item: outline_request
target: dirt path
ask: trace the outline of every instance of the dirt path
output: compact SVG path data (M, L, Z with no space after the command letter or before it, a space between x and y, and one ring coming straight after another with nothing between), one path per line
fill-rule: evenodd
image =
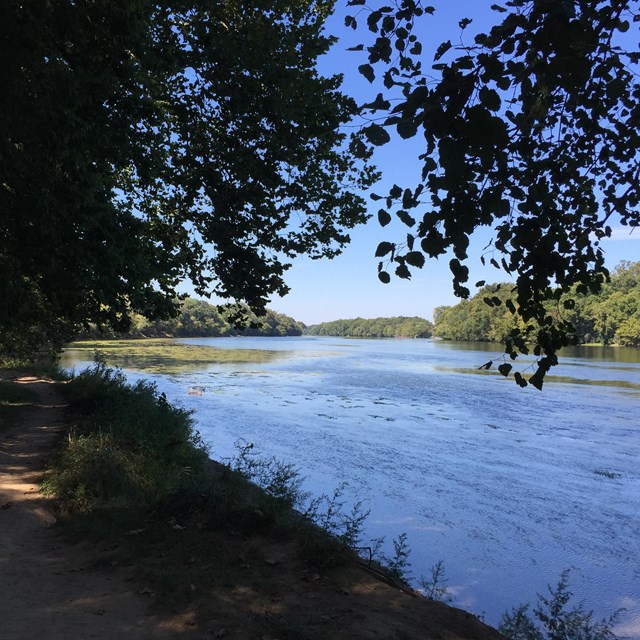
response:
M145 615L147 600L135 592L135 586L117 573L94 568L100 551L87 545L72 545L61 540L58 531L51 527L55 522L50 502L38 492L42 471L57 436L63 429L64 400L55 383L31 378L17 380L35 392L38 401L22 411L21 420L0 433L0 636L4 640L71 640L128 638L169 638L177 636L154 617Z

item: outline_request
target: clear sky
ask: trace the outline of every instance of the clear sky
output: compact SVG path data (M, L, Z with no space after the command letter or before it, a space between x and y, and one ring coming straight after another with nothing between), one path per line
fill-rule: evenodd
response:
M393 276L390 284L385 285L377 280L377 262L374 253L379 241L403 238L408 228L399 223L380 228L375 215L379 207L366 194L370 212L375 216L365 225L350 232L352 241L342 255L332 260L313 261L304 257L297 259L285 278L292 291L283 298L274 298L270 307L308 324L343 318L404 315L431 318L434 307L454 304L459 300L453 295L447 257L428 260L423 270L415 270L411 280L401 280ZM465 41L472 41L474 32L488 30L493 23L495 14L490 9L492 0L437 0L432 3L436 8L435 14L424 18L420 33L425 53L425 61L431 60L436 47L443 41L459 42L461 33L458 23L462 17L472 18L474 22L465 30ZM366 29L354 31L343 26L344 15L355 13L360 7L346 8L343 1L339 0L336 12L327 22L327 31L340 39L320 64L321 73L327 74L344 73L343 91L361 102L374 100L377 91L357 72L357 67L365 62L365 53L345 51L366 37ZM378 150L373 160L383 174L381 181L373 187L372 192L384 193L395 182L403 186L415 186L421 168L416 158L420 152L419 141L395 140ZM629 228L614 229L613 237L604 244L608 267L612 268L622 260L640 260L640 229L629 236ZM470 284L482 279L488 282L506 281L506 274L491 267L483 268L478 258L491 235L480 234L473 240L467 265L470 270Z

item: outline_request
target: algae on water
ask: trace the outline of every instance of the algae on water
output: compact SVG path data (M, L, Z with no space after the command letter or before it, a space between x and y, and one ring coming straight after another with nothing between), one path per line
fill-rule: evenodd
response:
M71 343L64 351L61 358L61 366L70 368L80 360L93 360L95 353L99 353L109 365L152 373L169 374L208 369L212 365L238 363L264 363L287 357L291 354L285 351L254 349L231 349L189 344L173 339L142 339L138 340L118 340L82 341Z

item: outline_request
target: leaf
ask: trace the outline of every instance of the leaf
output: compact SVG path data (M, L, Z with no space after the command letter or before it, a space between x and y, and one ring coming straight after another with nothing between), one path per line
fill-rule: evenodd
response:
M410 251L403 257L409 265L419 268L423 267L425 263L425 258L423 254L419 251Z
M498 366L498 371L505 377L507 377L512 369L512 365L507 363L502 364Z
M527 381L524 379L520 372L515 372L514 375L514 379L517 385L523 388L527 387L528 385Z
M450 41L446 41L440 45L436 51L434 58L434 62L437 62L448 50L452 48L452 44Z
M537 389L541 391L543 386L544 380L544 376L540 370L539 370L529 378L529 382Z
M484 280L479 280L481 281L477 281L475 284L476 287L481 287L485 285L486 283L486 281Z
M383 227L387 226L391 221L391 215L384 209L379 209L378 214L377 213L379 224Z
M394 199L399 198L402 194L403 192L401 188L396 184L394 184L390 190L389 192L389 196Z
M382 283L387 284L390 282L390 274L385 271L380 271L378 274L378 278Z
M395 272L397 276L403 279L409 279L411 278L411 274L409 270L405 264L401 264L396 268Z
M404 139L408 139L416 136L418 124L412 119L404 119L397 123L397 131L400 136Z
M406 226L411 227L415 225L416 221L411 215L407 213L407 211L401 209L396 212L396 214L398 217Z
M373 102L364 104L362 108L370 109L373 111L383 110L387 111L390 107L390 102L384 99L382 93L378 93L375 100Z
M361 51L364 49L364 45L362 44L360 44L353 47L350 47L345 50L349 51Z
M358 67L359 72L371 83L375 80L375 73L372 66L369 64L363 64Z
M501 104L501 100L498 93L493 89L483 86L480 90L479 95L480 103L488 109L492 111L499 111Z
M364 129L364 133L368 140L373 144L377 146L382 146L390 141L390 137L387 131L383 127L373 124L368 126Z
M375 257L382 257L390 253L394 250L395 246L394 244L389 242L384 241L379 243L375 253Z

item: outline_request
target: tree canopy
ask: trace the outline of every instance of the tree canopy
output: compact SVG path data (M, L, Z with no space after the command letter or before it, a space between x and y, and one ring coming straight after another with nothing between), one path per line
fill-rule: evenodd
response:
M432 336L433 324L427 320L419 317L382 317L370 319L359 318L338 320L321 323L307 327L304 333L308 335L368 338L428 338Z
M466 37L471 21L460 16L460 43L443 42L430 65L424 58L420 33L435 9L415 0L400 0L394 4L348 0L352 10L345 25L372 33L370 40L354 48L366 57L359 70L380 92L364 108L370 119L363 132L374 145L386 145L393 130L402 138L425 140L419 155L423 173L418 185L394 185L388 193L372 196L382 204L377 218L384 227L396 216L408 229L408 235L382 242L377 249L380 280L389 282L392 270L399 278L410 278L412 268L423 268L426 257L449 256L455 294L464 299L470 296L468 256L470 237L482 226L493 231L481 259L512 277L514 294L507 311L523 320L507 335L506 352L514 360L518 353L528 353L532 341L539 368L528 380L540 389L546 371L557 362L556 350L574 340L575 328L561 313L549 314L549 302L570 311L576 303L565 294L597 292L609 276L600 242L612 234L612 225L640 226L640 99L638 27L640 8L639 0L513 0L494 6L496 25L488 32ZM520 375L517 382L523 386L528 382Z
M622 262L611 274L610 282L604 284L599 293L579 294L573 291L565 297L574 301L572 309L562 309L563 318L570 322L575 329L576 338L579 343L597 343L605 345L616 344L622 346L640 347L640 263ZM509 283L484 285L470 300L463 300L455 306L439 307L434 310L434 334L444 339L459 341L476 341L505 342L515 328L523 329L522 320L508 311L506 303L509 299L514 305L516 296ZM554 304L547 304L548 312L553 315L558 310ZM495 304L494 298L500 300L502 304Z
M302 252L315 258L336 255L349 240L347 230L367 219L365 205L358 192L371 185L375 172L361 164L369 152L357 138L349 139L340 127L356 113L356 103L339 91L340 78L319 76L315 62L333 41L322 33L323 22L332 10L332 0L227 0L220 2L65 0L34 2L8 0L0 5L0 222L0 348L6 352L30 350L49 340L62 340L90 322L126 331L134 311L153 319L176 313L176 286L186 278L198 292L247 303L260 313L270 294L287 292L283 277L289 259Z
M78 339L103 338L215 337L232 336L262 336L277 337L302 335L305 325L286 315L267 308L264 314L258 317L247 308L246 312L249 322L248 326L237 327L232 319L233 311L221 309L204 300L188 297L180 302L178 314L174 317L162 320L151 320L139 314L133 314L130 328L125 334L101 330L94 326L78 335Z

